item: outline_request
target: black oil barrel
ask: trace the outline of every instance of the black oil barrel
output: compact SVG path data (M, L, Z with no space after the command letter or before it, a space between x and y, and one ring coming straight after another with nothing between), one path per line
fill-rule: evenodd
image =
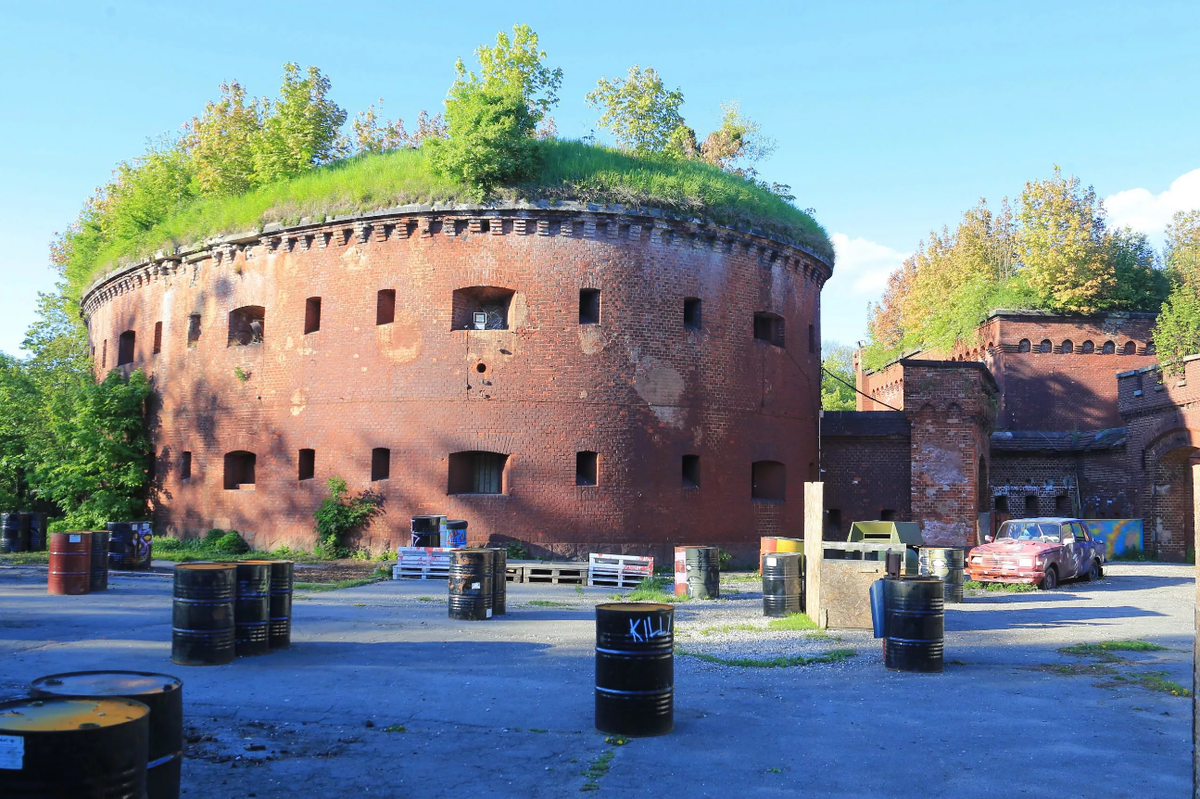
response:
M484 620L493 616L492 598L492 552L487 549L458 549L450 552L448 581L449 601L449 618L459 620Z
M230 663L234 658L234 603L236 583L234 564L190 563L176 565L174 571L174 584L172 662L181 665L218 665Z
M719 551L717 547L704 546L686 547L685 555L687 594L690 598L715 599L719 597L719 582L720 578L719 561Z
M92 592L107 590L108 573L109 532L105 531L93 531L91 535L92 540L90 562L89 589Z
M182 681L167 674L133 671L84 671L51 675L32 681L31 690L34 697L123 698L142 703L149 708L149 740L146 778L148 799L178 799L180 792L181 764L183 756L183 716Z
M494 547L488 549L493 553L492 570L492 609L493 615L506 615L507 564L507 549Z
M27 551L46 551L48 542L48 514L43 512L30 512L23 515L28 517L28 530Z
M923 576L939 577L944 583L944 602L963 602L964 560L964 550L956 548L921 547L919 555L919 573Z
M103 699L33 698L0 703L0 797L11 799L142 799L146 796L146 774L150 712L146 705L126 699Z
M291 641L291 628L294 564L290 561L271 561L271 570L269 613L269 649L289 648Z
M673 631L674 607L668 604L646 603L609 603L596 606L596 728L602 732L637 737L663 735L673 731Z
M802 567L804 554L797 552L769 552L762 555L761 569L762 575L763 610L764 616L781 617L803 612L804 608Z
M272 568L271 561L244 561L236 563L236 574L237 584L234 607L235 635L235 654L240 657L262 655L269 653L269 624L270 590Z
M909 672L943 672L944 614L943 583L938 578L917 576L903 576L898 578L886 578L884 585L884 643L885 665L888 669Z
M418 547L442 547L441 536L441 523L444 517L439 515L422 515L411 517L411 546Z
M23 551L21 536L21 513L11 512L0 514L0 554L5 554Z
M110 534L110 568L122 570L143 570L149 568L152 554L151 522L133 521L131 522L108 522L107 527Z

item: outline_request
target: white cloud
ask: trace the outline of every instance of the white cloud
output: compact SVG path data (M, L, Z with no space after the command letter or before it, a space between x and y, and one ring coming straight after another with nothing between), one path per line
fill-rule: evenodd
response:
M866 336L866 318L869 304L878 300L886 286L888 276L902 264L907 255L892 248L864 238L854 238L842 233L835 233L831 236L836 252L836 263L833 275L822 291L822 337L824 341L851 344Z
M1104 203L1107 213L1110 227L1128 226L1137 231L1145 233L1154 241L1161 242L1165 228L1177 211L1200 208L1200 168L1178 177L1168 189L1156 195L1143 188L1136 188L1116 193L1105 198Z
M830 284L836 289L855 295L880 295L886 286L888 276L902 264L907 255L887 246L862 238L852 238L842 233L834 233L831 238L836 252L836 264Z

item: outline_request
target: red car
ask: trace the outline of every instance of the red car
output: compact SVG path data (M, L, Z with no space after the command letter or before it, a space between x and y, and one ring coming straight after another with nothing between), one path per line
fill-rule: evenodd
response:
M984 582L1001 582L1035 584L1044 589L1054 589L1061 581L1081 577L1090 581L1101 577L1105 558L1105 545L1093 538L1078 518L1033 518L1006 521L994 537L988 536L985 544L972 548L967 556L966 573L968 579Z

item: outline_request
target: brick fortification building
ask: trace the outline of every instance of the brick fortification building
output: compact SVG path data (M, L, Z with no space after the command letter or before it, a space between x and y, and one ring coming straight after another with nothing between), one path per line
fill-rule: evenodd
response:
M756 235L643 213L611 212L567 204L552 207L410 208L236 236L117 270L94 282L82 298L97 371L144 369L153 381L152 432L156 455L153 513L158 530L187 537L215 527L243 531L256 547L313 545L313 516L333 475L382 495L386 510L354 544L378 550L408 543L409 516L436 512L469 521L469 543L525 541L535 555L573 556L595 550L665 554L674 543L715 543L735 552L756 551L758 536L802 527L802 483L817 476L821 289L832 266L809 251Z
M1143 518L1147 545L1167 558L1182 558L1191 535L1191 486L1184 478L1195 446L1195 395L1186 395L1190 381L1168 377L1164 386L1151 341L1155 315L1138 313L1072 317L1030 312L997 311L979 328L978 346L946 353L918 352L874 372L857 365L858 411L823 415L821 463L826 483L826 535L844 537L853 520L883 518L918 521L924 526L926 541L966 546L975 543L980 524L986 529L1004 518L1073 514L1089 518Z

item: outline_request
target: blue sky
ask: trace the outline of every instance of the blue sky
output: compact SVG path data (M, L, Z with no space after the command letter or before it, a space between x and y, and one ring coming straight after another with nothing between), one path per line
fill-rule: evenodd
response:
M555 116L561 136L579 137L594 128L596 115L582 99L601 75L618 76L634 63L652 67L685 94L684 116L702 136L718 122L720 102L733 99L779 143L776 153L759 167L764 178L792 185L799 207L813 207L839 249L838 266L823 295L825 340L850 343L865 335L866 306L879 295L884 278L930 229L953 223L975 200L1018 196L1025 181L1048 176L1056 163L1096 187L1114 220L1159 236L1173 209L1200 207L1200 46L1200 2L715 3L663 4L621 2L496 4L446 4L289 2L150 3L113 1L108 3L0 3L0 253L0 350L17 353L38 292L52 289L46 246L119 160L139 155L148 137L175 130L217 95L220 81L237 78L254 95L275 95L284 61L317 65L332 79L334 99L351 114L384 97L384 113L413 121L421 108L439 111L456 60L516 22L530 23L565 78Z

